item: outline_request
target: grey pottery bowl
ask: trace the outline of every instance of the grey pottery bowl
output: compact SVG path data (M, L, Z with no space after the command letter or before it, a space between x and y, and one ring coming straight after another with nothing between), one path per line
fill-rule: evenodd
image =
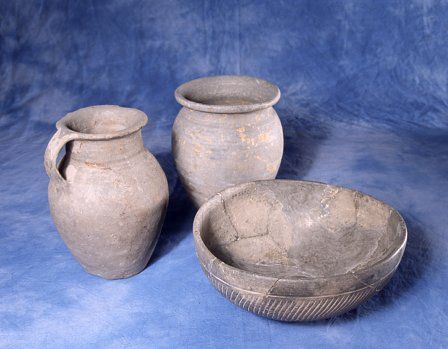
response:
M203 270L216 289L233 303L258 315L282 321L307 321L328 318L351 310L380 290L389 280L399 264L406 245L407 233L405 222L398 212L384 203L368 195L341 187L314 182L283 180L268 180L247 183L227 189L213 197L199 209L194 221L194 235L196 250Z

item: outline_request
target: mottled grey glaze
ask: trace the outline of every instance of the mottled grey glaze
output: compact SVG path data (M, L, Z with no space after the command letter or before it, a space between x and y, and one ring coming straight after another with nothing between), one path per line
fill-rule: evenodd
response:
M145 268L155 247L163 222L168 201L168 188L165 174L154 157L144 146L140 129L147 123L147 116L139 110L114 106L93 106L69 113L56 124L58 130L49 143L45 155L45 166L50 179L48 191L49 201L52 217L61 236L72 253L87 272L109 279L124 278L138 273ZM58 153L67 143L66 154L58 169L57 162Z
M180 177L188 193L198 207L214 194L228 187L249 181L276 178L283 152L283 132L279 118L272 106L280 99L280 92L278 87L266 81L252 77L238 76L217 76L194 80L180 86L175 93L176 100L183 106L174 123L172 137L172 148L176 167Z
M407 234L405 223L397 211L372 197L350 189L313 182L277 180L246 183L226 190L218 194L200 208L194 220L194 236L197 253L203 269L213 284L223 295L234 303L256 314L283 321L298 321L315 320L330 317L350 310L371 296L385 285L399 264L406 244Z

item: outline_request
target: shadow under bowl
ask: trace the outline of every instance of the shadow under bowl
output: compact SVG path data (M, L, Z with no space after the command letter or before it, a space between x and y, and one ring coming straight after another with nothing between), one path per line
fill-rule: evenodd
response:
M285 180L267 180L247 183L230 188L216 195L201 207L195 218L193 231L198 258L205 273L215 288L233 303L260 316L283 321L306 321L323 319L335 316L353 309L384 287L398 266L406 246L407 232L405 222L398 212L386 204L370 196L354 190L316 182Z

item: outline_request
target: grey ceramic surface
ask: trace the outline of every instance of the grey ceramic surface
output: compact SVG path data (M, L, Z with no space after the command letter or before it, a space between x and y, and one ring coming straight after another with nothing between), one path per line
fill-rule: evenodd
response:
M157 242L165 214L168 201L168 187L165 174L154 157L144 146L140 129L147 123L147 116L139 110L114 106L93 106L69 113L56 124L58 130L49 143L45 155L45 166L50 179L48 191L50 210L56 226L62 238L74 256L88 272L108 279L125 278L138 273L145 268ZM67 144L65 156L58 169L57 157L63 146Z
M176 167L180 177L188 193L198 207L214 194L228 187L249 181L276 178L283 152L283 132L279 118L272 106L278 102L280 95L278 87L264 80L245 76L217 76L194 80L180 86L175 93L176 100L183 106L174 123L172 135L172 148Z
M352 309L370 297L384 286L397 268L403 254L407 237L406 225L397 211L372 197L350 189L313 182L280 180L246 183L226 190L216 195L199 209L194 222L194 236L197 253L202 267L212 284L229 300L241 307L262 316L283 321L299 321L316 320L331 317Z

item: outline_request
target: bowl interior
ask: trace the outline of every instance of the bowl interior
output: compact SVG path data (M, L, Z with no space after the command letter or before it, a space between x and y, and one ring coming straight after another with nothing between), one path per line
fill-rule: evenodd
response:
M399 214L389 206L369 196L353 190L313 182L285 181L274 180L251 183L240 186L238 190L228 190L219 194L222 198L205 211L202 221L200 234L205 245L217 258L234 267L267 276L282 278L325 277L345 274L367 268L395 252L403 242L406 234Z

